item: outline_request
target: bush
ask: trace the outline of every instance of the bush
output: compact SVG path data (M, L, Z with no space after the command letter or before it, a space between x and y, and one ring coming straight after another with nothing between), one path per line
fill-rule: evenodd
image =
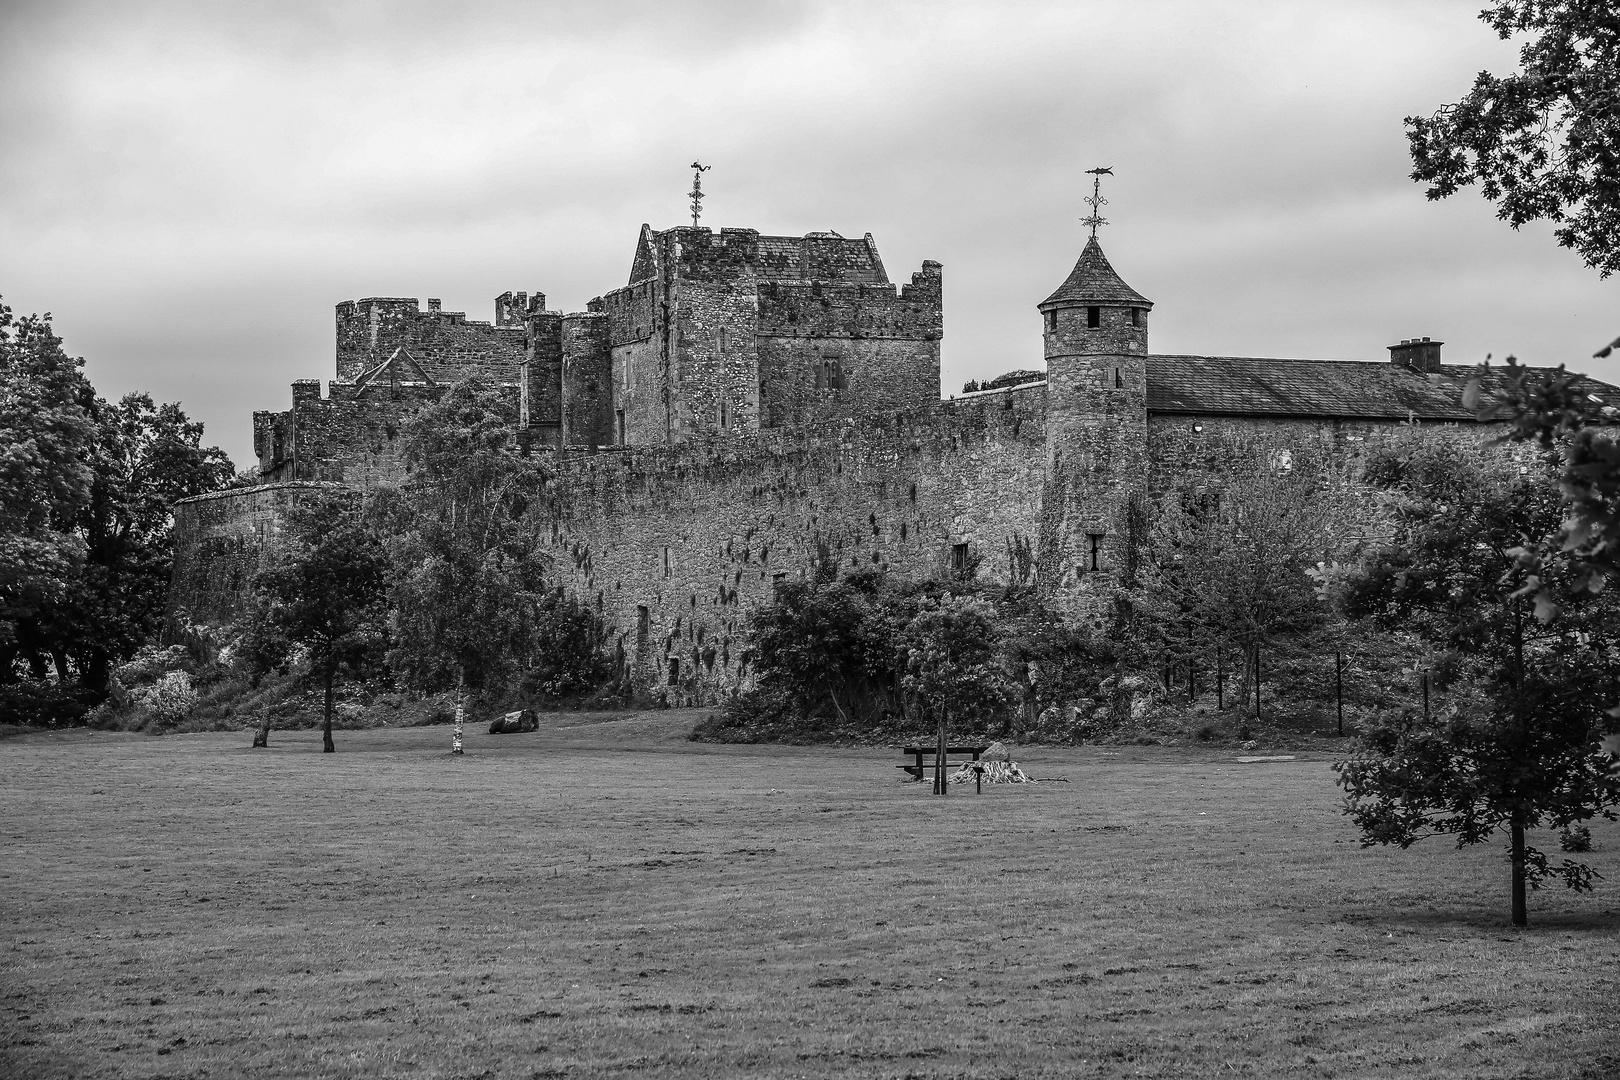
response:
M71 726L81 724L97 701L99 695L76 684L62 684L46 680L24 680L0 686L0 715L15 723L34 726Z
M184 670L174 670L161 675L152 686L131 691L131 697L135 705L144 710L158 726L171 726L185 719L197 704L198 696L193 684L193 677Z
M1592 837L1589 828L1583 825L1567 826L1561 831L1559 839L1560 848L1564 851L1574 853L1590 852L1592 848Z
M793 695L776 686L765 686L742 693L709 715L695 726L689 737L694 742L754 743L776 741L811 726L800 722L799 711Z

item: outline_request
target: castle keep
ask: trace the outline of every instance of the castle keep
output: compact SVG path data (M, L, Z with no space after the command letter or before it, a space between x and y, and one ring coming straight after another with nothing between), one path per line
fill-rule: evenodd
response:
M267 481L333 481L360 488L401 479L393 446L402 417L462 377L479 376L501 387L528 443L548 447L675 446L697 439L736 437L863 412L904 410L938 401L942 307L940 264L928 262L899 290L890 282L870 234L857 241L824 232L798 238L762 236L755 230L678 228L658 233L643 225L627 285L590 301L586 312L564 314L546 310L544 293L506 293L496 299L493 323L467 321L465 313L441 311L439 300L372 298L340 303L336 313L336 373L324 398L317 379L294 383L292 410L253 417L260 477Z
M1459 400L1471 368L1441 365L1440 343L1422 339L1391 346L1389 363L1150 354L1147 343L1152 302L1121 280L1093 236L1060 286L1038 306L1047 370L994 381L989 388L940 401L941 266L927 261L898 289L889 279L871 236L767 237L751 229L641 228L627 284L569 315L547 310L543 293L503 293L488 324L411 299L371 298L337 305L335 380L294 382L291 410L253 416L260 483L178 502L171 606L204 623L230 620L292 503L335 484L358 490L403 480L396 447L403 418L473 373L501 387L524 445L545 457L554 479L547 502L531 508L550 539L551 577L602 612L626 672L642 690L674 702L709 702L747 682L746 614L771 599L775 583L831 562L921 578L976 566L984 579L1036 584L1078 617L1086 617L1132 563L1154 497L1257 462L1330 464L1350 476L1367 453L1415 423L1439 438L1476 439L1479 425ZM1591 391L1612 397L1614 388L1587 379Z

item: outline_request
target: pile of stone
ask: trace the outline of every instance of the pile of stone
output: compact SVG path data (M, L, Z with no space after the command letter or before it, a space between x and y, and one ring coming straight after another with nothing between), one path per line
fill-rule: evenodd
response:
M538 718L532 710L524 709L519 711L506 713L493 719L489 727L489 734L524 733L538 731Z
M974 783L981 780L984 784L1001 783L1029 783L1036 782L1011 759L1010 752L1002 743L996 742L984 751L977 762L965 764L949 775L950 783ZM982 773L975 773L976 766Z

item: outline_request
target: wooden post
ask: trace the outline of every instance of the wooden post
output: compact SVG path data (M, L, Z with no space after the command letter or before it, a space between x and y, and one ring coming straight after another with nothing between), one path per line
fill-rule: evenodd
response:
M942 709L937 732L937 740L934 782L934 793L940 795L948 795L948 784L945 770L947 754L947 727L945 714Z
M1342 651L1336 651L1336 697L1337 719L1337 733L1339 737L1343 737L1343 680L1344 660Z

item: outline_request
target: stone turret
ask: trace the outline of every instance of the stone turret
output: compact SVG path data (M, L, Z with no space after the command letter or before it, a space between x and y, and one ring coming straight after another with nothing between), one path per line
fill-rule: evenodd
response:
M1040 554L1041 578L1047 588L1071 594L1079 611L1090 609L1104 594L1103 585L1121 584L1134 574L1133 553L1141 539L1130 535L1144 515L1131 511L1145 496L1147 469L1146 361L1147 319L1152 303L1125 283L1114 270L1093 235L1065 282L1038 307L1042 314L1049 389L1047 476Z

